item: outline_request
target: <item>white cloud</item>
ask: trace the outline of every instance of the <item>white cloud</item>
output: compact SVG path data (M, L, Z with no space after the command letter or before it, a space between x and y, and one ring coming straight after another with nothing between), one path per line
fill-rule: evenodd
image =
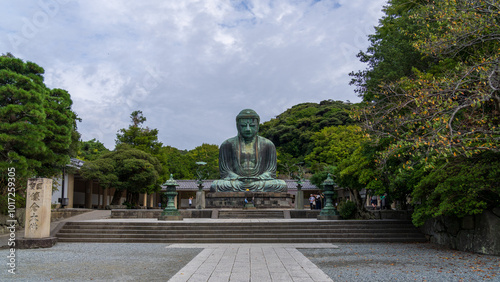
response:
M381 10L386 1L380 0L269 1L265 0L245 1L212 0L202 1L132 1L20 0L11 3L0 11L0 53L11 52L25 60L33 61L45 68L48 87L66 89L71 93L74 103L73 107L83 121L79 127L85 141L95 137L113 149L117 130L128 126L130 112L141 109L147 118L147 126L159 129L162 143L182 149L191 149L203 143L219 144L225 139L235 134L234 117L242 108L254 108L261 116L261 121L266 121L296 104L306 102L319 102L326 99L359 101L352 87L348 86L348 72L365 68L354 55L368 46L367 38L382 15Z

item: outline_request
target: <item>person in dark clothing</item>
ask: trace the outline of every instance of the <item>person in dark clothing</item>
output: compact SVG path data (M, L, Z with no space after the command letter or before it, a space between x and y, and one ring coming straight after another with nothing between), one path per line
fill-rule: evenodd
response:
M377 198L377 196L372 196L371 203L373 209L376 210L377 208L378 203Z
M321 205L322 203L321 202L322 198L320 194L316 195L316 209L321 209L322 205Z

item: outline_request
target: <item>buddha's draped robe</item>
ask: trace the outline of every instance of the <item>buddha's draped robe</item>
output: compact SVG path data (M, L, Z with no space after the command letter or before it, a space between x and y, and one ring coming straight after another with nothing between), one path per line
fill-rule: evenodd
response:
M287 188L286 183L282 180L275 179L277 163L275 146L271 141L263 137L256 136L252 143L253 149L250 153L244 150L244 142L238 135L223 142L220 148L219 155L219 166L221 179L213 182L211 186L211 191L218 192L243 191L247 190L257 192L286 192Z

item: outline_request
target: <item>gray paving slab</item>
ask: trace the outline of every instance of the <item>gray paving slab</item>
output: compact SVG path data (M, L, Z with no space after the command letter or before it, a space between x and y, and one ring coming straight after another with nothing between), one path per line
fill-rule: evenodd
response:
M227 281L309 281L313 282L318 281L332 281L324 272L311 262L297 250L297 247L302 248L339 248L331 244L172 244L165 248L205 248L202 252L192 260L169 280L173 282L186 281L208 281L212 282Z

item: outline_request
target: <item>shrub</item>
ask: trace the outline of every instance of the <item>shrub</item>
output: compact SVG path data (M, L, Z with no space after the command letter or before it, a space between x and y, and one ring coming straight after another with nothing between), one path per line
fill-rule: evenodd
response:
M354 217L356 209L356 204L352 201L344 201L346 202L341 202L338 207L338 209L340 216L344 219L350 219Z

